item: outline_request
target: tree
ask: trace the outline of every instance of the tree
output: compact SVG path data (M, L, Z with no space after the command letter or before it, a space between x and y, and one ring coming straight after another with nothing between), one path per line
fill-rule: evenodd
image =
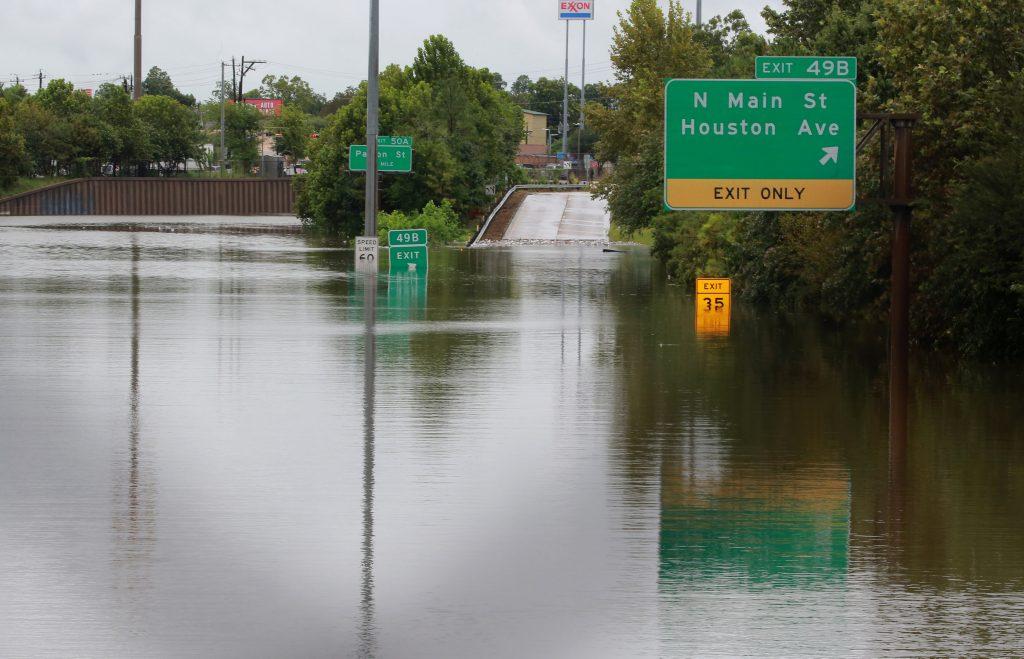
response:
M663 144L664 79L706 77L712 67L712 57L698 39L698 33L677 0L669 0L667 13L661 10L655 0L634 0L625 14L619 12L619 23L614 30L611 56L617 83L608 91L612 107L593 106L589 122L601 135L597 148L599 158L616 162L617 170L598 187L599 194L608 200L614 221L629 231L649 226L661 208L661 167Z
M195 105L195 97L190 94L185 94L181 92L175 87L169 74L158 67L152 67L148 73L143 83L143 91L144 95L164 96L175 100L184 105L191 107Z
M228 160L234 164L236 168L246 172L252 169L259 158L258 145L258 138L261 126L262 116L256 108L247 104L230 104L225 109L225 142L228 152Z
M278 154L285 156L293 163L306 157L309 143L311 127L310 117L294 106L285 105L281 116L277 121L277 136L275 140L275 149Z
M272 75L266 75L262 80L262 84L258 91L259 95L265 98L281 99L286 106L293 106L308 115L317 115L327 103L327 99L322 95L314 91L308 83L298 76L289 77L285 76L276 77Z
M488 204L487 186L501 183L514 174L514 158L523 133L522 113L507 93L496 89L492 73L467 66L447 39L435 35L426 41L410 67L389 66L381 73L381 133L413 136L416 147L413 174L383 178L382 191L383 209L417 213L431 201L439 204L448 198L456 212L463 215ZM366 109L366 90L363 84L353 100L338 111L313 148L308 176L300 185L297 209L306 222L326 230L348 236L356 235L362 225L362 176L347 171L347 146L365 143Z
M58 132L59 123L57 117L40 102L37 97L29 97L17 105L14 112L14 124L19 135L23 138L30 161L32 172L38 175L52 176L56 174L54 163L66 158L68 149Z
M158 167L165 172L176 171L179 165L184 163L189 159L198 157L204 138L195 115L188 107L166 96L153 95L144 97L135 103L135 111L148 133L148 160L158 163Z
M23 174L27 173L27 166L28 162L24 139L17 133L11 107L6 100L0 97L0 190L4 190L10 187Z
M110 160L116 171L121 170L127 164L146 160L149 149L146 128L136 114L132 99L122 86L114 84L105 84L97 91L93 105L93 111L97 118L108 127L107 135L110 142L107 148Z
M358 88L350 86L341 92L337 92L333 98L325 104L319 113L319 117L330 117L343 107L349 104L358 92Z

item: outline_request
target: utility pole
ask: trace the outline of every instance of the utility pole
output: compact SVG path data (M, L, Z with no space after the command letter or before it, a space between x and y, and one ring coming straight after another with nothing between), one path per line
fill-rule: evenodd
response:
M38 87L39 91L41 91L43 86L43 77L44 79L43 71L40 69L38 76Z
M374 238L377 234L378 190L378 144L379 122L379 31L380 23L379 0L370 0L369 51L367 110L367 160L365 200L364 236Z
M260 64L266 64L266 61L258 60L251 60L247 63L243 55L241 63L236 102L242 102L245 100L244 95L244 79L247 73L251 72L255 65Z
M698 28L702 26L702 0L696 0L696 24Z
M568 152L568 134L569 114L568 85L569 63L569 29L570 21L566 19L566 52L565 63L564 86L563 111L562 124L562 148L563 156L567 158Z
M222 60L221 67L221 83L220 98L221 102L220 115L220 175L224 176L227 155L225 141L225 69L226 63Z
M134 49L134 65L133 98L138 101L142 95L142 26L142 0L135 0L135 26Z
M238 90L236 71L236 61L234 55L232 58L232 100L237 103L240 97Z

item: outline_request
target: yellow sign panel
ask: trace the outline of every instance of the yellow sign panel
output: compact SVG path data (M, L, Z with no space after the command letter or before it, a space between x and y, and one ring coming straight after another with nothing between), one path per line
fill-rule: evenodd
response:
M719 279L703 278L696 281L696 331L698 335L728 335L731 330L731 279Z
M848 208L855 204L854 181L829 179L819 180L729 179L668 179L666 192L667 202L670 207L712 209L777 209L781 207L798 210L810 210Z

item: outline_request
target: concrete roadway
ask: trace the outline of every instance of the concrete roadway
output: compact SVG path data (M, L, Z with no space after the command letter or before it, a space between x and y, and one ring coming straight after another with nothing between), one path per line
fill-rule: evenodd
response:
M588 192L566 192L562 193L537 193L526 198L518 210L503 237L503 241L547 241L558 242L591 241L600 242L609 240L610 216L605 200L594 200Z

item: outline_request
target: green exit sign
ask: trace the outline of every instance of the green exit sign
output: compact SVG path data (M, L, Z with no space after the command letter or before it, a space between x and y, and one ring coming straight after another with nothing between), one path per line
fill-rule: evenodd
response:
M412 146L386 146L378 145L378 172L409 173L412 171L413 151ZM351 145L349 152L349 171L365 172L367 168L368 150L365 145Z
M401 230L390 230L388 234L388 244L391 246L410 246L427 245L428 234L426 229L403 229Z
M780 56L758 56L756 60L755 78L760 79L844 80L857 81L857 59L853 57L799 56L784 57Z
M412 136L378 136L378 146L404 146L413 147L414 145Z
M671 80L666 84L665 203L671 210L848 210L855 202L856 87L852 82L836 80L702 80Z
M414 246L400 246L392 245L390 248L390 265L389 270L391 274L399 274L409 272L426 273L428 268L428 251L426 245Z

